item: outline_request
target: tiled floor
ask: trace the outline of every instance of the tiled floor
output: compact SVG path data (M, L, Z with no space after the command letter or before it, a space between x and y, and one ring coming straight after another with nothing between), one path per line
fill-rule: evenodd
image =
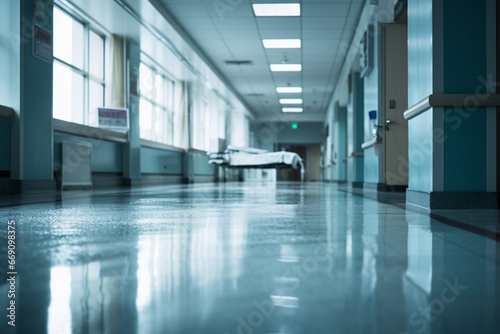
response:
M217 185L172 186L127 190L64 193L48 203L44 197L3 198L1 212L1 271L7 273L7 220L16 220L16 333L205 333L231 334L238 333L364 333L500 333L500 250L498 240L499 216L497 211L457 211L436 213L449 220L447 225L427 215L340 191L337 185L317 183L233 183ZM7 310L9 284L0 283L0 309ZM15 333L3 312L0 333ZM472 226L478 230L462 229L449 223L456 221Z

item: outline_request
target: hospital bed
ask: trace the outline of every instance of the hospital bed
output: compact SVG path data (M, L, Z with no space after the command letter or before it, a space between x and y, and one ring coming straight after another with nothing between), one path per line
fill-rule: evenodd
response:
M282 151L276 152L269 152L265 150L250 148L238 148L230 146L224 152L212 153L209 154L209 163L218 165L222 167L231 168L288 168L301 169L301 180L304 180L305 169L302 160L299 155L293 152Z

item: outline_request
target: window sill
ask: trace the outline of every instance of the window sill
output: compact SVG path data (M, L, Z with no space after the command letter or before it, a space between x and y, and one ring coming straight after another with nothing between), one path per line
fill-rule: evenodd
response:
M145 139L141 139L141 146L163 150L171 151L180 152L184 153L186 151L184 149L166 144L152 141Z
M98 140L103 140L122 143L128 143L128 133L126 132L124 133L101 128L93 127L71 122L69 122L57 119L53 119L53 127L54 131L56 131L85 137Z
M187 152L203 155L208 155L207 151L197 149L193 148L191 148L187 150L189 151Z

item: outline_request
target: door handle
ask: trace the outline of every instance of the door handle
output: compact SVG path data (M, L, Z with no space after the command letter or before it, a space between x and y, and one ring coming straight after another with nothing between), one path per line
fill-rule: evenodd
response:
M390 124L396 124L395 122L390 120L391 119L387 119L385 122L385 127L386 131L389 131L390 130L389 127Z

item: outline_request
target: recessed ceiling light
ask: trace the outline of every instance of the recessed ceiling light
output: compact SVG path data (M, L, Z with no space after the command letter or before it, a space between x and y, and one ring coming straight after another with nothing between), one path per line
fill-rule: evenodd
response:
M301 12L300 3L271 3L267 4L252 4L255 16L300 16Z
M301 48L301 40L299 39L263 39L263 44L265 48Z
M301 104L303 103L303 99L280 99L279 102L281 104Z
M302 69L302 65L300 64L271 64L270 67L271 71L275 72L282 71L301 71Z
M302 87L277 87L276 89L277 93L302 93Z
M282 108L282 112L287 113L298 113L303 112L303 108Z

